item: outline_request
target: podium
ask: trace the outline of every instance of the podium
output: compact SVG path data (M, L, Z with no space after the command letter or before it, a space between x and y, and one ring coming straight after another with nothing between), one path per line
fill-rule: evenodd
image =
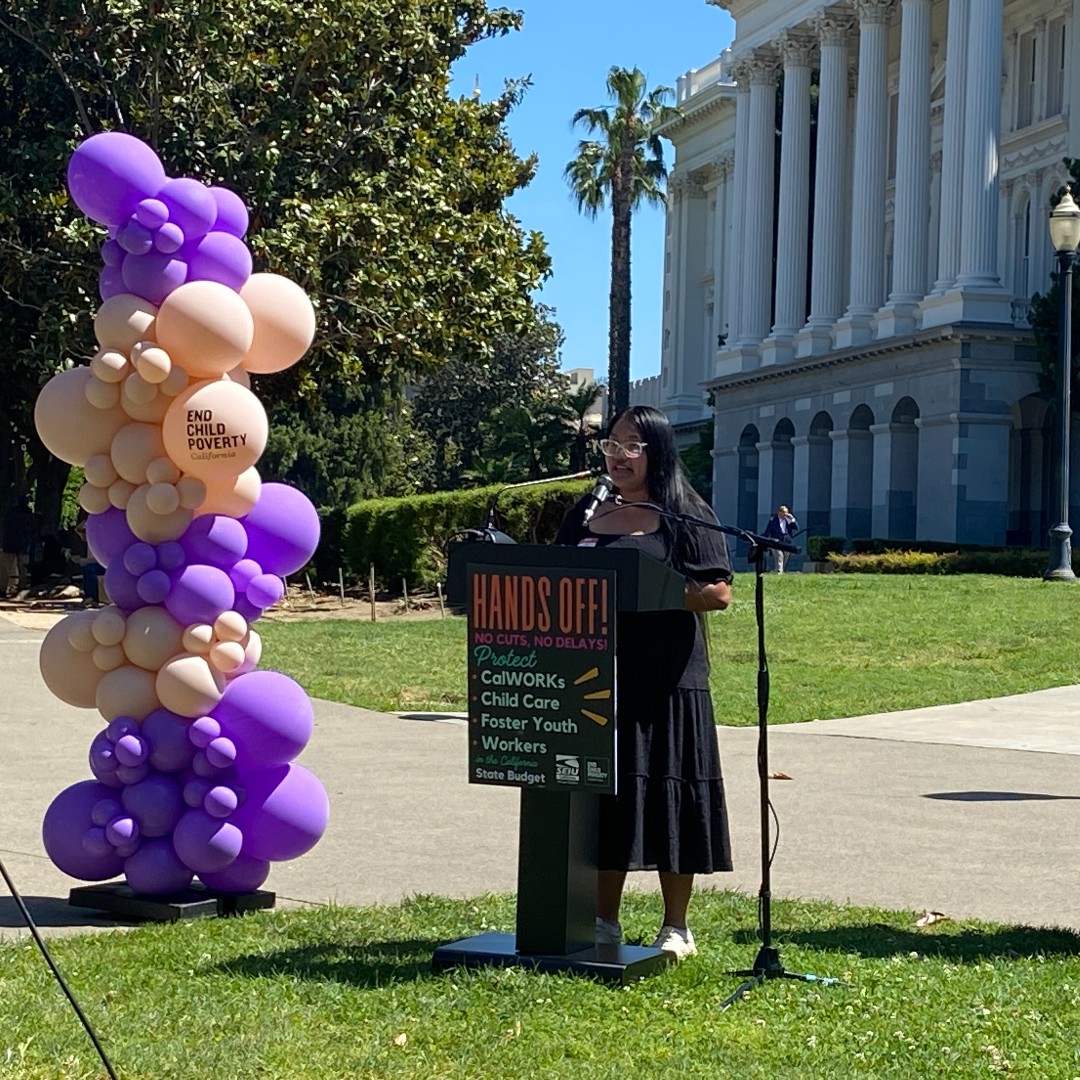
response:
M564 547L470 542L453 545L449 554L448 601L467 613L469 649L469 782L521 788L516 933L486 933L438 947L432 967L521 966L544 972L565 971L625 984L664 968L673 958L653 947L595 944L597 837L600 797L616 792L615 710L617 685L616 613L683 609L686 579L669 567L633 549Z

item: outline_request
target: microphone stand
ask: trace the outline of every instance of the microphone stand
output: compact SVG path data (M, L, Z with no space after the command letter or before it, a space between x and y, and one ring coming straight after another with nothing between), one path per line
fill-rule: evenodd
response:
M735 527L705 520L692 515L675 513L649 502L621 503L649 509L661 516L690 526L704 528L736 537L749 543L748 560L755 569L755 602L758 666L757 678L758 742L757 759L759 786L761 881L758 897L758 920L761 945L751 968L735 970L731 974L744 980L719 1006L725 1010L762 982L773 979L786 979L834 985L839 979L806 973L795 973L784 968L779 950L772 942L771 897L771 864L774 851L771 844L770 813L773 809L769 796L768 741L768 712L770 681L766 649L764 599L764 563L766 550L772 549L791 554L799 554L801 549L785 540L778 540Z
M466 530L465 537L470 541L489 542L507 544L516 543L513 539L496 527L496 505L501 495L509 490L542 484L589 478L593 476L593 472L586 470L572 474L553 477L547 477L503 486L494 493L488 506L487 522L485 526Z

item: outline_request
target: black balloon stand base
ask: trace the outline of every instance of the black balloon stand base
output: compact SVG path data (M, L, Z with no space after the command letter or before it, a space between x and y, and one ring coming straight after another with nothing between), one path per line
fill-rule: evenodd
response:
M217 893L196 882L179 893L160 895L138 894L123 882L110 882L73 888L69 892L69 905L101 911L125 920L167 922L191 919L232 916L275 907L276 893L258 890L240 894Z
M517 951L515 934L490 932L441 946L434 952L432 967L439 971L457 967L520 967L543 973L564 973L575 974L611 983L626 984L660 971L674 961L673 955L656 948L626 945L595 945L561 955L522 954Z

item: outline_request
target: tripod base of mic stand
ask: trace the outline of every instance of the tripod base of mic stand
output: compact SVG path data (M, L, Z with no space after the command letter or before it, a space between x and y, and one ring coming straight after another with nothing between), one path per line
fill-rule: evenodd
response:
M730 973L745 980L732 994L721 1003L720 1008L725 1009L740 999L757 986L770 979L786 979L830 985L840 982L837 978L818 976L814 974L789 972L783 967L778 949L769 947L762 947L757 956L752 969L734 971Z

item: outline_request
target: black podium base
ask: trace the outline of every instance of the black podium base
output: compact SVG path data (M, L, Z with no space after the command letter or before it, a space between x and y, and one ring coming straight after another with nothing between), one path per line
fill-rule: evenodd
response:
M524 967L543 973L564 972L586 976L608 982L626 984L662 970L674 961L672 954L650 947L623 945L598 945L565 955L524 955L517 953L515 934L489 932L439 947L433 955L432 966L437 972L454 967Z
M255 910L273 908L276 901L276 893L260 890L239 894L216 893L197 883L178 893L155 896L135 893L128 885L118 882L72 888L69 894L69 905L103 911L126 920L140 920L164 922L236 915Z

